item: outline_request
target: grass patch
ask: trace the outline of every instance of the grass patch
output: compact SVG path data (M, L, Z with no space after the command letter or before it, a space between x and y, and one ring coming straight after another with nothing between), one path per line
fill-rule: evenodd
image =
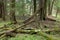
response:
M0 22L0 27L3 26L5 25L3 24L8 24L12 22L6 22L2 21L4 22Z
M40 36L34 35L22 34L18 34L17 36L13 38L9 38L8 40L46 40L44 37Z

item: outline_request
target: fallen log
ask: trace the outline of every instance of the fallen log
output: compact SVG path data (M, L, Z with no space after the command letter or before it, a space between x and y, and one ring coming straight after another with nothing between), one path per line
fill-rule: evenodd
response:
M23 24L20 26L14 29L5 31L1 33L0 32L0 36L7 33L15 31L20 28L22 28L31 23L32 21L31 22Z
M10 30L0 33L0 36L6 33L15 31L20 28L22 28L31 23L33 22L31 21L28 23L22 24L22 25L14 29ZM51 31L49 32L54 31L60 31L60 29L58 28L57 29L45 30L47 31Z
M39 9L34 13L32 13L34 14L23 22L24 23L26 23L35 18L33 17L36 16L40 11L40 9Z
M6 36L6 34L5 34L1 36L0 39Z
M19 30L16 32L24 33L35 34L42 36L46 38L48 39L46 40L59 40L59 38L57 38L52 35L46 34L45 31L46 31L48 30L44 30L44 33L42 30Z
M51 36L45 33L46 32L50 32L48 31L52 32L50 31L55 31L55 30L50 29L52 30L36 30L38 29L34 30L24 30L20 29L15 31L12 31L13 29L12 30L0 33L1 35L0 36L4 34L3 33L7 35L11 35L11 33L14 34L12 32L20 33L24 33L33 34L38 34L47 38L49 38L49 40L55 39L54 36L51 35ZM57 28L56 31L58 31L60 31L60 29L58 30Z
M33 22L31 21L28 23L22 24L22 25L14 29L10 30L0 33L0 36L9 32L11 32L15 31L20 28L22 28L31 23ZM47 32L50 31L50 32L55 31L60 31L60 29L53 29L49 30L46 30Z
M30 21L30 23L34 21L33 19L34 17L38 12L39 11L35 12L36 13L29 18L22 22L22 23L27 24L29 24ZM2 28L1 26L0 29L7 28L7 27L5 24ZM8 24L7 25L8 25L12 24L10 23ZM24 26L23 24L22 26Z
M25 33L34 32L32 33L36 32L35 33L42 31L46 33L47 32L55 32L53 31L58 32L60 32L60 28L56 28L58 29L49 29L45 30L35 29L36 30L32 29L31 30L21 29L14 31L19 33L20 32L24 33L27 32Z
M22 28L26 25L30 24L33 21L30 21L33 18L33 15L32 18L30 18L25 21L25 24L21 25L20 27L17 27L16 29L12 29L12 30L10 30L0 33L0 37L1 35L16 31L17 29ZM51 37L51 36L41 31L30 30L28 31L30 34L31 32L33 33L33 32L37 32L39 35L43 36L49 39L49 40L52 40L56 38L53 38L54 36ZM26 31L24 30L24 31L20 31L20 32L24 32L25 31L25 32L27 32L27 30ZM36 14L34 14L34 17ZM28 21L28 23L26 23ZM29 21L28 20L29 20Z
M56 21L56 18L53 16L48 16L47 15L46 20L52 21Z

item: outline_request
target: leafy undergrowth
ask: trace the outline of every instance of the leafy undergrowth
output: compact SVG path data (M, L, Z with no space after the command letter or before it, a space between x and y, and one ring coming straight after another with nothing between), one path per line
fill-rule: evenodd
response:
M18 35L14 38L10 38L9 40L47 40L45 38L41 36L33 35L21 34L22 35Z
M25 34L19 34L14 37L10 38L7 39L8 40L45 40L47 39L43 37L38 35L39 36L35 35ZM1 39L1 40L5 40L5 39Z
M6 24L12 23L10 22L0 22L0 27L5 25Z
M5 38L0 39L1 40L47 40L47 38L39 35L35 35L25 34L18 34L14 37L9 38L11 37L7 37L7 39ZM7 28L11 29L9 28L13 29L21 25L17 24L15 25L13 24L9 25L7 25ZM4 22L6 23L2 22L1 25L8 24L11 22ZM6 31L6 29L4 30L0 29L1 32L5 31ZM54 32L57 33L55 35L59 33ZM58 34L57 37L59 37ZM1 31L1 30L2 30L3 31ZM53 35L53 34L52 33L52 35Z
M47 38L40 35L30 34L18 34L14 37L5 37L1 39L0 40L49 40L51 39L47 39ZM57 36L57 38L58 38L58 37ZM59 40L60 38L58 39Z

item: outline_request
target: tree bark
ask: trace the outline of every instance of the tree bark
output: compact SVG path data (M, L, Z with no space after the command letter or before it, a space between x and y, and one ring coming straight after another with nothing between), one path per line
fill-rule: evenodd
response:
M49 7L48 5L49 14L47 15L52 15L52 11L55 0L50 1L50 0L49 1Z
M15 15L15 0L11 0L11 6L10 15L10 19L12 23L16 24L17 23Z
M56 19L59 11L59 8L57 8L56 15Z
M33 0L34 8L34 14L36 11L36 0Z
M2 13L2 18L5 22L6 18L5 20L6 12L6 0L2 0L3 2Z
M6 10L6 3L5 5L6 1L5 0L1 0L0 5L0 18L2 18L5 22L6 18L5 20Z
M40 20L45 20L46 15L47 5L47 0L40 0L39 2L40 14L39 12L40 18Z
M2 18L2 3L0 3L0 18Z

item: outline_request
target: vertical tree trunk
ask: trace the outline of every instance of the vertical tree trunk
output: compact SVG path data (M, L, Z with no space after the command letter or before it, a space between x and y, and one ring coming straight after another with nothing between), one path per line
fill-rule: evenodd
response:
M39 5L40 11L39 16L40 14L40 20L45 20L46 16L47 4L47 0L40 0L39 3L40 1Z
M56 19L59 11L59 8L57 8L56 13Z
M34 17L35 23L36 24L35 27L38 28L40 27L38 27L39 25L38 17L37 13ZM33 0L33 4L34 8L33 7L34 11L34 15L36 11L36 0Z
M5 13L6 9L5 11L6 7L5 8L6 4L5 6L6 0L0 0L1 1L0 4L0 18L2 18L5 22L5 15L6 15Z
M0 0L0 18L2 18L2 2Z
M50 0L49 1L49 7L48 5L49 14L47 15L52 15L52 11L55 0L50 1Z
M49 0L48 3L48 15L51 15L51 0Z
M3 4L2 9L2 18L5 22L6 18L5 20L6 10L6 0L1 0L3 1L2 6Z
M36 0L33 0L34 8L34 14L36 10Z
M11 0L11 6L10 15L10 19L12 23L16 24L17 23L15 15L15 0Z
M39 18L37 22L38 22L38 25L41 30L43 29L43 25L42 21L45 20L47 12L46 13L47 9L47 0L39 0L39 8L40 10L38 14L40 16L36 17Z

